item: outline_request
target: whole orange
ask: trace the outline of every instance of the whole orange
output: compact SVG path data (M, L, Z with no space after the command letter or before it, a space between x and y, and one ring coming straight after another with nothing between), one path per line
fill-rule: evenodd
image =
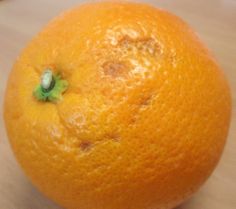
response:
M199 188L212 172L220 157L224 146L229 124L231 104L229 89L223 73L209 52L185 22L168 12L143 4L119 2L101 2L99 3L86 4L66 12L54 20L30 42L17 61L9 78L5 101L5 122L12 147L21 165L34 184L48 196L67 209L170 209L183 201Z

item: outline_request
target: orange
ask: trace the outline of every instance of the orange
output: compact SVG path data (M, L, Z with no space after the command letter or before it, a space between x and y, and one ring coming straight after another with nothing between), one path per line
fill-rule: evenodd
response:
M9 138L16 156L28 176L39 189L66 209L170 209L182 202L197 190L209 176L218 162L226 140L229 124L231 105L230 93L225 77L213 57L185 22L168 12L143 4L120 2L102 2L83 5L66 12L55 19L31 41L14 65L9 79L5 101L5 120Z

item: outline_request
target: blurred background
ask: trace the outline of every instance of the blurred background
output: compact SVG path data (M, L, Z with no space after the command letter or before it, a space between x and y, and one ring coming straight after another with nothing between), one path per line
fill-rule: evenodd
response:
M144 0L139 2L145 2L168 10L176 14L181 17L193 27L200 37L208 46L222 66L231 86L233 101L233 111L231 127L226 147L222 158L217 168L211 177L198 193L194 195L191 199L177 209L236 209L236 123L236 108L235 104L236 100L236 0L200 0L196 1L192 0ZM0 0L0 209L61 209L37 191L26 178L17 164L10 149L5 132L2 115L3 113L2 106L7 78L14 62L21 50L26 44L49 20L63 11L69 8L87 1L77 0Z

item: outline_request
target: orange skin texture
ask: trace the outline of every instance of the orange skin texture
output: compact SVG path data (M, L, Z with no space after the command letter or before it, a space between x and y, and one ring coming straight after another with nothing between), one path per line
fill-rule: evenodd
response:
M147 5L123 2L101 2L99 3L85 4L66 12L53 20L29 44L17 60L10 75L5 98L5 119L8 135L15 154L21 165L33 183L44 193L66 209L170 209L182 202L198 189L210 175L220 158L228 132L231 108L230 92L225 77L214 59L187 24L173 14ZM37 101L31 94L40 81L40 77L46 67L51 67L54 73L60 73L63 79L67 80L70 86L57 103Z

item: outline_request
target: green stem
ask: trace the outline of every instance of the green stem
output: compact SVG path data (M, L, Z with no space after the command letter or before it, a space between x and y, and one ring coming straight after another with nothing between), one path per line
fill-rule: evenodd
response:
M53 75L53 72L49 69L48 69L44 71L41 77L41 81L40 85L37 86L34 91L33 94L38 101L42 101L57 102L62 99L62 93L63 93L67 90L68 86L68 82L66 80L62 80L60 75Z

